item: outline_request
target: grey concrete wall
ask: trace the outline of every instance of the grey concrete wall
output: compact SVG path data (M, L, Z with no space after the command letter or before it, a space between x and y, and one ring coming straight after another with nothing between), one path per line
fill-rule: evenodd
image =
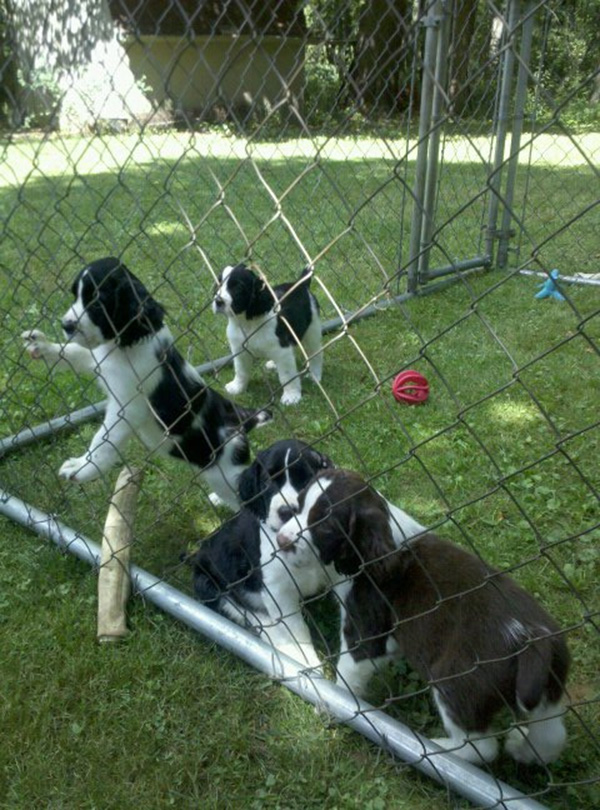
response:
M258 44L249 37L218 35L209 37L195 37L190 40L173 36L145 36L124 42L132 69L138 80L143 79L152 88L148 96L159 105L170 99L175 110L196 111L219 104L237 109L269 108L286 98L301 106L304 81L304 41L299 38L263 37Z

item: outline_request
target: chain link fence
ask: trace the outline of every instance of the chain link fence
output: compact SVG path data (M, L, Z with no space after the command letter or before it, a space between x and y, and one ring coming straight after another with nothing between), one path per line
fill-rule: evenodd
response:
M59 341L75 275L83 265L101 256L118 255L165 307L177 348L219 392L233 377L224 323L211 312L216 278L224 267L246 261L271 285L295 280L308 265L323 321L324 376L318 385L303 384L303 400L292 408L280 405L281 387L272 373L256 369L242 405L272 409L273 421L250 437L255 452L282 438L299 438L364 479L417 520L511 575L552 613L569 645L572 663L564 714L569 738L564 754L554 766L519 767L504 757L474 769L436 751L427 740L440 726L423 681L401 663L377 676L367 704L345 697L308 667L299 670L246 638L246 631L194 604L190 568L180 560L221 527L229 514L208 502L208 490L192 467L156 457L133 442L121 460L144 469L132 553L137 590L235 652L480 806L595 806L600 775L598 673L599 456L598 381L600 334L598 66L592 31L599 6L538 0L373 0L329 0L199 3L188 0L39 4L6 0L0 32L2 144L2 244L0 306L5 325L1 400L2 512L99 566L99 553L88 539L99 541L118 470L86 485L65 482L56 474L65 458L82 455L104 410L94 375L53 374L25 354L20 334L38 328ZM328 674L335 673L339 631L331 593L303 605ZM427 377L428 402L413 407L392 398L391 384L407 368Z

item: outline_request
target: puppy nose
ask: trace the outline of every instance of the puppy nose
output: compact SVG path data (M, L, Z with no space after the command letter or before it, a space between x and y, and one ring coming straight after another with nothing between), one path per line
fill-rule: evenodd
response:
M285 550L289 550L293 548L295 543L295 539L286 533L279 532L276 539L280 549Z
M70 336L75 333L77 325L74 320L66 319L62 321L62 328L66 335Z
M218 308L222 308L224 306L224 302L222 298L218 296L214 299L215 306Z
M293 509L286 505L285 505L278 508L277 513L282 525L292 518L295 514Z

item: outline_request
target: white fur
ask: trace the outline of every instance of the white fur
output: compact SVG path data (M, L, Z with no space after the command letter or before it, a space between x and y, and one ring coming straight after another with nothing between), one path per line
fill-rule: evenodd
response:
M271 499L269 506L269 511L267 515L266 522L271 531L276 533L287 519L283 520L281 516L282 512L296 512L298 505L299 493L293 485L288 465L289 465L291 450L288 450L285 458L285 481Z
M505 750L517 761L524 764L545 764L555 761L565 746L567 735L564 723L564 708L560 704L541 704L531 711L528 715L526 724L520 724L508 733L505 744Z
M498 742L495 736L487 733L477 734L467 732L455 723L450 717L443 700L437 689L432 688L432 692L441 720L449 737L443 738L433 738L432 741L444 749L449 751L463 760L479 764L493 761L498 754Z
M282 652L312 668L320 667L320 660L314 648L309 629L302 614L301 603L304 597L317 594L330 584L326 570L322 567L300 571L279 554L276 539L276 532L263 523L261 530L261 566L264 586L261 592L264 606L264 614L254 626L261 631L275 648Z
M401 546L409 539L417 536L425 532L426 527L421 524L404 511L388 501L386 501L390 514L389 524L391 529L393 540L397 546Z

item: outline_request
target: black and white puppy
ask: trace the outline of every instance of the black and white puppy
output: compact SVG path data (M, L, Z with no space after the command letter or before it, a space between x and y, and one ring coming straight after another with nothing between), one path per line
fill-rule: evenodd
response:
M302 613L301 602L332 587L331 572L321 565L289 566L287 555L281 554L276 540L278 531L298 509L299 492L321 471L334 469L331 460L297 440L282 440L258 454L254 462L241 476L239 481L240 497L245 505L241 512L204 543L190 560L195 567L194 578L195 590L200 600L237 622L261 632L274 647L309 667L318 667L321 663L312 643L310 631ZM397 545L424 531L424 527L397 507L388 503L389 530Z
M234 361L235 378L225 386L229 394L238 395L245 391L249 381L252 364L255 357L267 358L269 366L275 366L282 388L281 403L285 405L297 404L301 398L301 378L296 366L295 348L299 346L313 379L318 382L322 376L321 325L318 303L309 289L312 272L307 268L296 282L280 284L272 288L244 264L226 267L218 277L218 286L213 302L213 312L228 316L227 336Z
M193 566L194 587L198 599L208 606L237 622L262 634L273 646L309 666L318 666L320 662L313 648L309 630L301 614L300 602L302 594L278 562L272 563L277 548L276 533L297 509L299 493L319 471L334 467L330 459L301 441L291 439L277 441L269 448L258 453L253 463L241 475L239 481L240 499L244 504L240 512L226 523L213 535L202 543L194 554L184 559ZM318 575L310 590L310 596L322 589Z
M150 452L183 459L200 468L205 479L214 492L212 499L238 509L237 482L249 462L248 430L272 418L268 411L253 411L239 407L207 386L201 377L176 349L170 331L163 323L164 309L150 294L141 281L116 258L108 257L92 262L77 274L72 289L75 301L62 320L62 327L69 341L64 344L49 342L43 332L35 330L22 333L27 351L33 359L43 358L52 369L94 374L108 398L103 423L83 456L66 460L58 472L62 477L79 482L91 481L122 460L122 451L131 436L136 436Z
M490 729L495 714L505 706L521 718L507 736L506 750L519 763L550 762L558 757L566 741L561 704L569 663L568 651L557 622L527 593L510 578L463 549L432 534L424 534L398 547L390 533L388 504L358 475L341 469L322 472L300 495L299 512L278 533L279 552L292 572L326 568L342 608L342 640L336 680L356 694L363 693L376 664L395 654L402 657L430 683L436 705L448 737L434 741L470 762L490 761L497 755L498 741Z

